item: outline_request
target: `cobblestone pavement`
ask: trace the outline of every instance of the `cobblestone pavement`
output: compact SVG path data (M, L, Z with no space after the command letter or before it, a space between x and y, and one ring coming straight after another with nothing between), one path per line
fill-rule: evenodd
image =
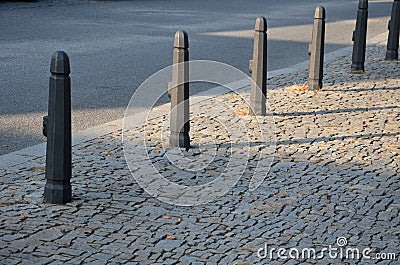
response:
M327 64L323 90L316 93L283 88L295 83L302 84L308 75L305 71L273 78L269 82L272 89L268 91L269 104L275 120L276 150L270 171L260 187L254 191L249 191L249 182L257 162L267 170L270 161L260 159L257 152L267 146L250 132L248 165L237 184L225 195L206 204L195 206L176 206L162 202L149 195L137 184L125 162L121 141L121 130L75 146L73 153L74 164L72 181L74 201L64 206L49 205L42 202L44 183L44 156L1 172L0 197L0 264L261 264L399 264L400 246L400 121L399 62L383 62L385 48L381 46L368 47L365 75L348 75L350 56L339 57ZM228 142L237 140L225 129L223 121L243 120L247 127L254 125L251 116L242 116L246 108L240 96L231 93L216 97L220 102L230 102L231 112L216 112L214 103L205 101L191 109L193 118L191 124L192 145L199 146L186 154L188 158L204 154L207 168L181 173L165 161L169 151L173 155L174 150L163 150L158 134L164 129L158 120L150 121L146 142L151 160L160 171L168 172L167 177L175 182L200 184L212 180L226 168L230 153L225 148ZM338 237L344 237L348 244L342 248L371 248L371 257L378 253L396 253L397 260L376 260L341 258L330 259L327 254L320 258L278 259L275 252L273 259L258 257L259 248L299 248L317 248L317 253L330 245L337 248ZM213 146L202 150L202 139L212 140ZM220 120L206 120L199 114L219 116ZM208 150L212 154L209 162Z

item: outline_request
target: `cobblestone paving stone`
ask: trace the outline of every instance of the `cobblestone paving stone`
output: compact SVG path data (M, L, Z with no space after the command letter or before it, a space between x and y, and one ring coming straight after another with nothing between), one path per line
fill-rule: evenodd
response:
M180 207L161 202L146 193L131 175L125 161L121 143L121 130L75 146L73 152L73 202L62 206L46 204L42 201L44 182L44 156L1 172L0 196L0 264L326 264L399 264L400 246L400 121L399 62L383 62L384 46L368 47L365 75L348 75L350 56L339 57L327 64L323 90L318 92L290 91L283 87L306 81L307 73L303 71L270 79L269 102L276 126L276 150L270 171L261 186L253 192L248 189L249 181L258 160L257 150L267 147L254 135L250 135L252 140L248 167L239 181L228 193L212 202L200 206ZM200 147L186 153L189 159L211 150L215 156L213 161L207 165L206 170L190 171L185 174L166 174L170 180L187 184L200 184L212 180L223 171L229 158L229 151L224 148L232 139L219 120L208 121L196 114L201 112L227 119L241 118L248 127L257 127L252 116L242 116L244 105L239 96L232 93L218 96L218 100L231 103L232 113L216 112L215 104L202 102L197 109L192 107L191 135L193 144ZM319 250L330 245L335 246L337 237L346 237L349 247L371 248L373 253L396 253L397 260L331 259L327 256L321 259L260 259L256 253L266 242L270 248L313 247ZM163 150L158 138L162 122L151 120L146 141L152 161L160 171L175 170L166 160L166 155L174 150ZM212 148L200 149L204 137L215 144ZM259 160L261 166L268 163Z

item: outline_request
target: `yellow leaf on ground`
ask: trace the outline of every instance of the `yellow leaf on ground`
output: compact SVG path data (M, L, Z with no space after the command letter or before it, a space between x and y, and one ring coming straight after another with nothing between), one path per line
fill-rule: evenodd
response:
M167 235L166 238L169 240L175 240L175 237L171 235Z
M303 92L308 91L308 89L307 82L301 85L297 84L296 84L289 86L285 87L286 90L294 92Z
M245 109L237 109L235 110L235 114L238 116L249 116L250 114L250 112L248 108L243 108Z
M313 162L317 164L325 160L323 159L318 159L314 161Z

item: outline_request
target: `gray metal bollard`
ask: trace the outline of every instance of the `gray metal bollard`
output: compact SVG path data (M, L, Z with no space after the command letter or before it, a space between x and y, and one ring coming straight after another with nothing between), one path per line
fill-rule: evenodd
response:
M267 23L264 17L261 16L257 18L255 26L254 41L253 58L254 59L250 60L249 67L250 72L252 75L252 81L250 93L250 101L252 112L257 115L266 115L266 111L267 75Z
M57 51L52 55L50 70L51 73L49 85L49 95L48 116L43 117L43 133L47 138L46 161L46 171L45 169L46 182L44 192L44 200L50 203L64 204L72 201L72 195L70 179L71 179L71 97L70 68L69 59L66 53L61 51Z
M400 0L394 0L392 8L391 18L388 25L389 32L387 46L387 50L385 58L385 60L398 60L399 38L400 16Z
M320 6L315 9L313 30L312 35L312 41L309 47L310 60L309 73L308 88L311 90L317 90L322 88L323 71L324 55L325 33L325 7Z
M359 74L364 73L365 54L366 50L367 25L368 20L368 0L359 0L357 16L355 32L354 30L352 40L354 41L353 46L352 59L352 63L350 72L355 74Z
M189 132L190 128L189 113L189 65L188 36L185 31L177 31L175 35L174 44L172 76L172 80L168 85L168 94L171 100L170 127L170 137L169 142L171 146L176 147L190 148L190 141Z

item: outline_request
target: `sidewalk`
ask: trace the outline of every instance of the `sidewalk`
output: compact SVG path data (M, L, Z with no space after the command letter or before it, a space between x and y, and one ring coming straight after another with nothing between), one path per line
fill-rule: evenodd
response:
M1 180L0 187L0 264L243 264L398 264L400 252L400 97L399 62L383 62L385 47L381 44L367 48L366 75L351 75L347 73L351 62L351 55L337 57L325 66L324 89L319 92L297 91L307 79L307 72L303 70L274 77L269 80L268 100L275 120L276 134L276 150L269 174L258 189L249 192L249 182L258 159L257 152L266 147L253 136L250 151L249 164L238 183L225 195L208 204L188 207L173 206L158 200L149 195L137 184L125 162L121 141L122 130L117 127L115 132L79 144L73 147L73 202L64 206L49 205L42 202L45 157L41 157L0 171ZM217 120L205 120L201 115L218 116L220 120L243 120L248 127L254 126L252 116L244 116L245 106L240 96L230 93L215 97L232 107L233 111L218 111L213 100L205 101L191 108L191 143L198 146L205 137L214 143L215 158L206 169L189 174L179 174L168 162L157 138L162 130L163 117L151 120L147 144L152 160L160 171L167 172L171 180L192 185L212 180L226 168L230 153L225 147L231 136ZM312 248L337 247L336 242L339 237L345 237L348 247L363 249L371 248L371 258L377 253L395 253L398 259L385 261L330 258L326 255L320 259L261 259L256 253L267 244L269 249ZM268 166L268 161L261 160L259 166ZM248 88L241 94L248 99ZM195 149L188 157L199 155ZM137 160L138 170L142 164Z

